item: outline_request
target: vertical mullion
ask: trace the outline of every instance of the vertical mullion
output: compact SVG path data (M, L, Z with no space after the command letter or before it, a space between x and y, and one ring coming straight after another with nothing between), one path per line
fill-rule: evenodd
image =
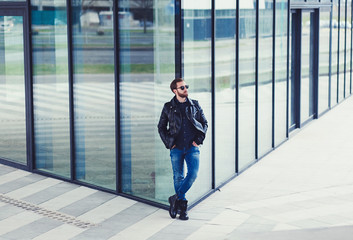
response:
M26 91L28 95L26 98L26 107L27 111L26 115L27 121L26 119L27 129L27 151L28 157L27 155L28 160L27 162L28 168L31 172L35 167L35 155L34 132L34 122L33 89L33 85L32 62L32 54L31 21L31 12L30 8L31 4L28 0L26 4L26 8L24 11L24 18L28 21L24 21L25 31L24 45L25 49L25 58L26 78L25 76L27 86Z
M344 88L343 94L343 98L346 98L346 76L347 66L346 68L347 56L346 52L347 46L347 40L346 42L347 38L347 1L345 1L345 26L344 43L344 84L343 88Z
M340 61L339 62L340 54L340 29L341 31L340 22L340 14L341 6L341 2L342 1L338 0L338 38L337 55L337 86L336 93L337 91L336 102L337 104L339 101L339 69L340 71L339 67Z
M119 4L120 1L113 1L113 29L115 38L114 39L114 52L115 56L114 60L115 82L114 81L115 89L115 133L116 165L115 164L116 172L116 192L119 193L122 191L121 179L122 175L122 162L121 151L122 147L121 140L121 135L120 112L120 84L119 86L120 80L120 67L119 69L120 63L120 36L118 27L119 25L119 18L118 14Z
M235 128L236 133L235 134L235 153L236 151L235 158L235 169L237 174L239 171L239 15L240 17L239 8L239 1L241 0L237 0L236 5L236 21L235 28L236 36L236 47L235 51L236 51L235 55L236 55L235 67L236 71L235 76L235 83L236 87L235 88L236 94L235 99L236 97L236 103L235 108L236 106L235 113L236 117Z
M211 0L211 30L211 35L212 33L211 40L211 78L212 98L212 105L211 103L212 109L212 159L211 157L212 165L212 189L216 188L215 187L215 0Z
M331 90L332 66L332 24L333 12L333 8L331 4L330 17L330 37L329 44L329 76L328 99L328 106L330 110L331 108Z
M74 95L73 86L73 57L72 26L72 18L71 14L72 10L71 5L71 0L66 0L67 10L67 33L68 53L68 57L69 91L69 102L70 134L70 163L71 179L72 181L76 179L75 162L75 147L74 118L74 100L73 93Z
M276 0L273 0L273 25L272 32L273 30L272 37L273 37L272 42L272 148L276 147L275 146L275 89L275 81L276 73L275 75L276 66L275 68L276 60L276 53L275 49L276 43Z
M290 49L290 45L291 23L291 15L290 4L291 0L288 0L287 13L287 71L286 76L287 84L286 88L287 94L286 92L287 97L286 102L286 138L290 137L289 136L289 63Z
M351 38L350 44L351 42L350 49L350 90L350 94L352 94L352 52L353 44L352 42L353 40L352 36L353 30L351 26L350 31L350 40ZM351 11L350 19L350 23L352 26L353 10L353 5L351 0L351 4L350 13Z
M182 32L183 26L181 3L181 0L175 0L175 9L174 7L175 15L174 21L175 29L175 77L178 78L182 77L182 42L183 34Z
M258 105L259 107L258 101L259 81L258 82L259 75L258 70L259 72L259 66L258 62L259 58L259 0L256 0L256 40L255 66L255 159L258 159L258 112Z

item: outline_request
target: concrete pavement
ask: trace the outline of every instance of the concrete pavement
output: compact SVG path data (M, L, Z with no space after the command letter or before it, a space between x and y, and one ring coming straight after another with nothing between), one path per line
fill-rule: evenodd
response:
M299 131L290 136L289 140L239 176L191 210L189 222L176 219L170 219L167 211L118 196L5 166L0 164L0 240L19 239L145 239L161 240L168 239L249 239L253 240L262 239L280 240L302 239L339 240L352 239L353 223L353 98L352 96L319 119L313 121Z

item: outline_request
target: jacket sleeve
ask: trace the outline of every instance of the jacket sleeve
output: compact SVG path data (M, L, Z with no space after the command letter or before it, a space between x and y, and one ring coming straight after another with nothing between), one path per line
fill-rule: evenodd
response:
M206 118L201 107L198 102L199 101L195 101L196 105L198 109L197 119L196 120L201 123L201 124L203 128L203 132L199 132L195 140L195 143L199 145L202 144L205 138L208 127L208 123Z
M169 134L169 130L167 129L168 121L167 108L166 104L165 104L161 113L160 119L158 125L158 130L160 137L167 149L171 148L169 141L168 134Z

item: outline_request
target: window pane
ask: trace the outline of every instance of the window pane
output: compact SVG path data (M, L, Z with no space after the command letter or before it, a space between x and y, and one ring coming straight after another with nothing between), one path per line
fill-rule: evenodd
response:
M60 175L70 177L70 140L69 117L69 95L68 72L67 30L66 19L67 19L66 8L66 0L55 0L51 7L43 7L40 2L32 2L32 12L33 74L33 90L34 114L35 144L36 168L54 173Z
M193 201L201 197L211 189L212 178L211 151L212 151L211 144L212 121L211 116L211 0L190 1L186 0L182 1L184 28L183 37L184 35L183 49L183 67L184 73L183 75L186 81L190 86L189 94L190 98L198 100L208 121L208 129L206 138L201 149L200 162L200 167L198 177L188 194L189 199Z
M167 198L174 193L172 171L169 153L160 139L157 128L158 123L163 104L171 99L173 95L169 88L169 84L175 77L174 53L175 49L174 12L174 6L170 6L170 0L156 0L152 1L121 1L120 6L124 11L119 12L120 58L120 120L121 126L122 192L162 203L167 203Z
M338 1L334 1L332 4L333 6L332 15L332 44L331 65L332 63L331 72L331 97L330 95L331 101L331 107L332 107L337 104L337 82L338 84L337 77L338 63L337 59L338 55L338 15L339 8L338 5Z
M275 145L278 145L286 139L287 125L287 72L287 27L288 9L287 0L283 0L279 1L276 1L276 18L275 49L276 47L275 54L276 54L275 58Z
M26 127L25 104L25 89L24 66L23 32L23 20L22 16L0 16L0 26L2 27L0 30L0 158L23 164L27 164L26 143Z
M228 179L235 174L235 140L236 142L235 135L236 118L235 114L236 104L235 92L236 58L236 37L235 33L236 13L236 1L227 1L228 5L216 0L216 46L215 55L216 95L215 97L216 101L215 126L216 124L215 145L216 165L215 169L216 173L216 184L218 185Z
M330 11L320 11L320 24L319 51L320 49L319 56L319 65L320 63L319 70L319 114L326 110L329 106L329 70L330 58L329 54L330 48Z
M76 179L111 189L116 189L116 176L115 133L115 89L114 66L114 42L113 19L113 2L106 2L103 7L98 0L87 7L77 1L73 1L72 6L73 33L74 87L74 115L75 137L75 163Z
M352 47L351 43L352 31L352 21L351 16L352 4L352 0L347 0L347 12L346 31L346 66L345 85L345 95L347 98L350 94L351 74L351 66L352 58L351 60L352 54L351 56Z
M311 24L312 26L312 19L313 13L307 12L302 12L302 37L301 35L302 40L301 47L302 45L301 52L301 75L300 90L300 113L301 123L305 122L307 119L313 115L313 75L312 68L313 70L312 62L311 33L312 29Z
M240 16L239 23L239 87L239 169L241 170L255 160L255 79L256 57L256 1L252 2L247 0L240 0L240 7L239 12Z
M339 49L340 47L339 54L339 85L338 83L339 90L338 92L339 96L338 101L342 101L344 99L345 83L345 39L346 41L345 34L346 27L345 20L345 1L341 1L340 6L340 21L339 25L340 31L340 44Z
M261 157L272 149L272 115L273 111L272 106L272 98L273 94L272 90L273 60L272 58L273 54L273 1L259 0L259 33L258 72L259 70L258 77L258 156Z

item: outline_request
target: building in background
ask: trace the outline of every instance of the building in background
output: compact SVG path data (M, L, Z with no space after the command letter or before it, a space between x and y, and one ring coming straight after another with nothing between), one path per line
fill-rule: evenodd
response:
M12 166L140 200L163 207L168 204L167 199L173 192L172 173L169 155L158 135L157 126L163 103L173 97L168 84L176 77L182 76L190 86L190 96L199 100L209 121L209 130L202 149L199 176L188 196L193 205L242 172L289 138L292 132L320 116L352 94L352 0L333 0L290 1L282 0L120 0L24 0L8 1L0 0L0 162Z

